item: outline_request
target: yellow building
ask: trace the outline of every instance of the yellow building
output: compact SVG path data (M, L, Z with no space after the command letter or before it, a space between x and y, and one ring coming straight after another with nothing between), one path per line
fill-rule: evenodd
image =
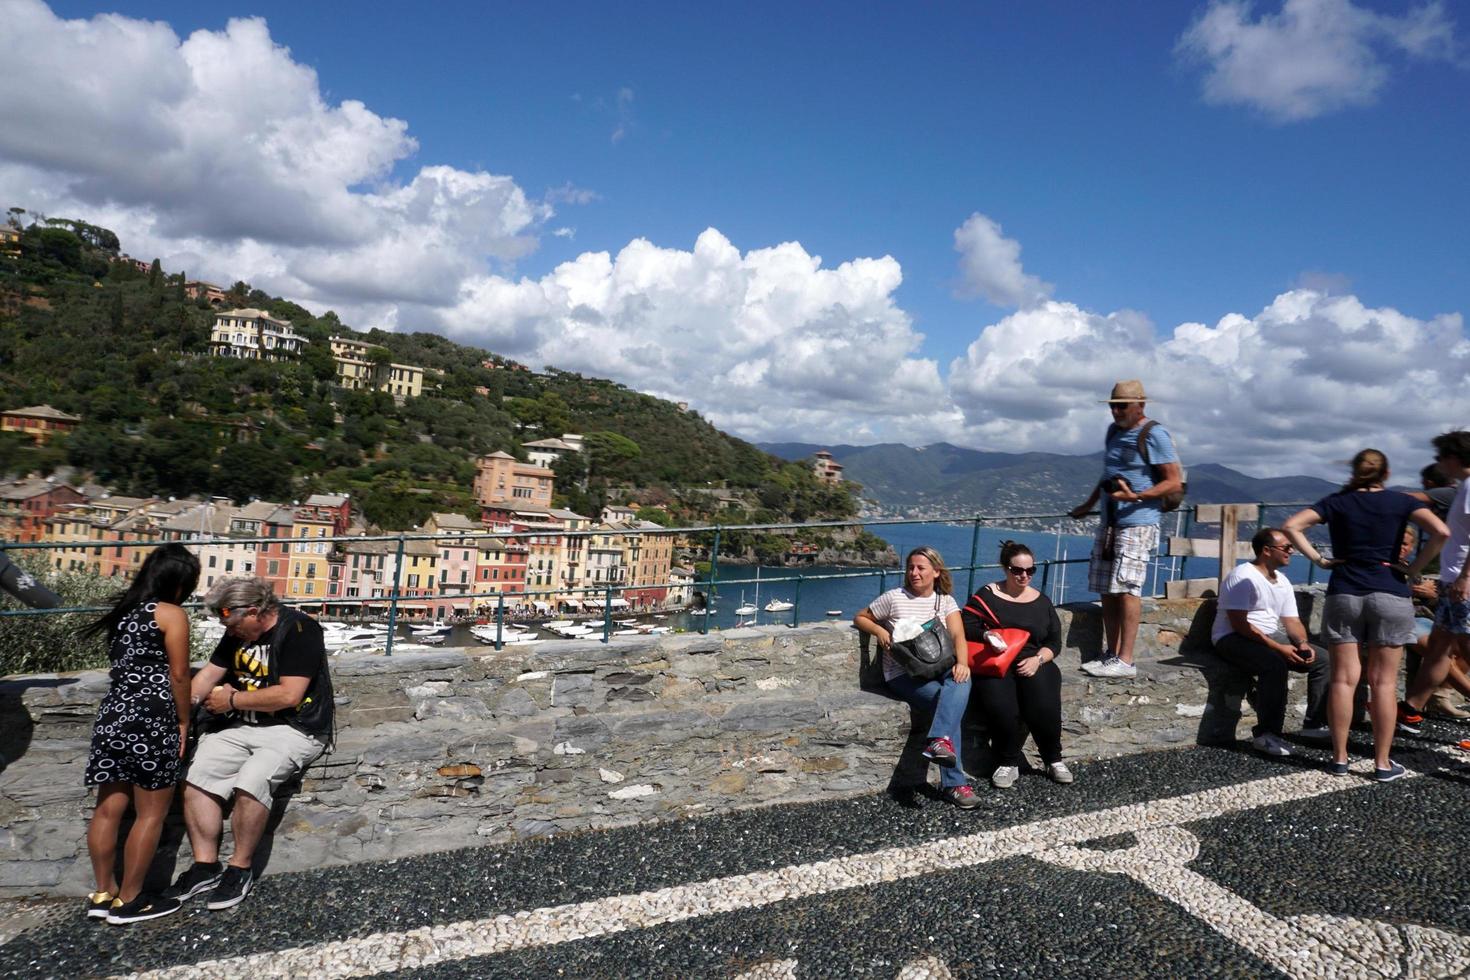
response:
M329 571L327 557L333 547L326 539L333 535L334 525L330 518L303 510L296 513L291 530L291 548L287 599L298 602L325 599L328 595Z
M306 338L295 333L290 322L274 318L264 311L252 307L225 311L216 314L210 336L210 352L217 356L250 359L281 360L299 355L306 342Z
M400 402L407 398L420 397L425 387L426 371L423 367L398 363L379 363L372 358L372 351L386 349L381 346L345 337L331 337L330 342L339 385L352 390L379 390L391 395Z

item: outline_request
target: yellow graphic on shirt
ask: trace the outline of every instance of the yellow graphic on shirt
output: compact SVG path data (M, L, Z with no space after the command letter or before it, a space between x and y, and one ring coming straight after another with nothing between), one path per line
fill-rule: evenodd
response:
M235 652L233 660L235 677L240 691L255 691L265 687L268 673L268 648L261 645L253 648L241 647Z

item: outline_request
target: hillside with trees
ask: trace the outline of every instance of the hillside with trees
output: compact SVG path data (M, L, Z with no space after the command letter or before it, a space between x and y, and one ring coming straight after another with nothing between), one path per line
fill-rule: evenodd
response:
M227 292L224 308L255 307L287 321L308 341L300 356L280 363L210 356L207 343L215 309L186 295L187 270L164 270L156 260L146 272L121 256L115 233L77 220L40 218L12 208L12 222L22 228L19 255L0 255L0 410L45 404L83 418L75 432L37 447L18 434L0 432L0 474L49 473L68 466L123 494L291 500L316 492L350 492L369 521L385 529L411 528L437 509L479 515L471 494L475 457L501 449L524 460L523 443L574 431L585 435L584 451L557 464L557 503L596 516L604 503L638 502L650 517L673 525L709 521L838 519L856 514L858 487L823 485L804 464L785 462L715 428L695 413L612 382L551 369L537 373L499 356L432 334L353 330L330 311L318 317L291 301L236 282ZM385 348L392 360L438 371L437 386L399 404L382 392L345 390L337 384L329 337L354 337ZM743 506L720 508L709 487L736 492Z

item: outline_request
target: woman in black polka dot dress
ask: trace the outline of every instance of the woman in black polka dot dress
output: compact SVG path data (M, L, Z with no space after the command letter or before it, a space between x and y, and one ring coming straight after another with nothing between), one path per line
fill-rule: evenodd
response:
M190 711L189 616L179 605L192 594L199 578L199 560L182 545L169 543L151 552L128 589L115 602L112 609L83 631L105 636L109 647L111 687L98 711L84 783L97 787L97 804L88 830L88 845L98 890L88 897L87 916L121 924L165 915L179 908L177 901L141 894L141 885L153 857L178 778ZM124 872L120 889L114 875L119 827L130 803L137 813L124 849Z

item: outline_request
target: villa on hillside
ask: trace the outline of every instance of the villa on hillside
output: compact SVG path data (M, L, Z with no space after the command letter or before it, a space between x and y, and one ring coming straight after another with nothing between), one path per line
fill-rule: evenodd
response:
M373 356L373 351L382 351L386 356L386 347L335 335L330 341L338 382L342 387L352 390L377 390L390 394L400 403L407 398L421 396L425 387L426 369L418 366L391 362Z
M210 339L209 351L215 356L262 360L282 360L298 356L306 342L306 338L295 333L290 322L274 318L262 310L251 308L243 308L216 313Z
M30 436L35 443L43 444L53 435L69 433L81 423L81 418L55 409L48 405L41 405L9 410L0 414L0 431L14 431Z
M220 306L226 302L226 291L215 284L199 280L190 280L185 283L185 295L192 299L196 300L203 297L210 306Z
M507 503L524 504L550 508L555 474L550 469L517 460L508 453L498 451L479 458L476 462L477 472L472 486L476 499L482 506Z
M835 461L831 452L824 449L814 453L813 471L819 481L824 483L835 484L842 482L843 478L842 474L843 466Z

